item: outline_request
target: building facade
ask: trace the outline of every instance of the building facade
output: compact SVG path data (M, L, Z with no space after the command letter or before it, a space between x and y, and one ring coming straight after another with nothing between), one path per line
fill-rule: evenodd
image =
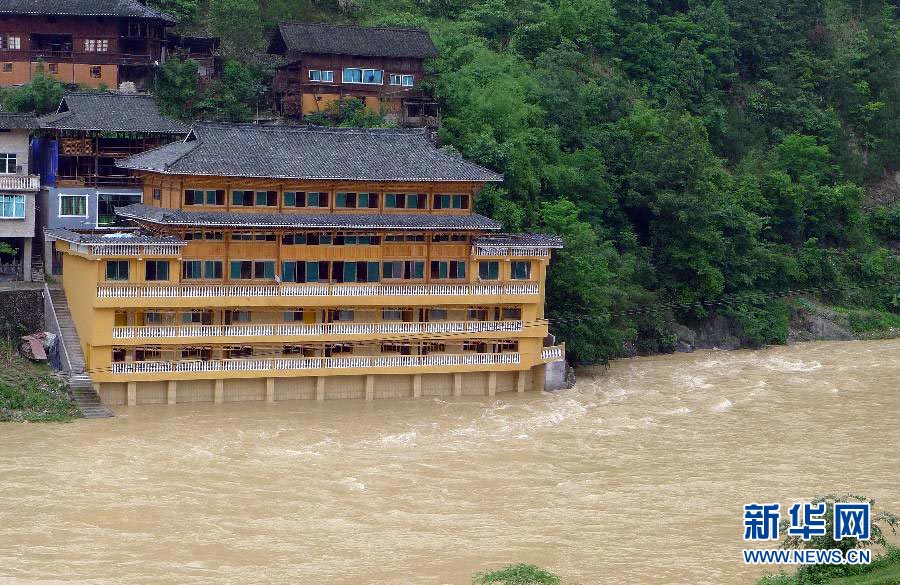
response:
M419 29L363 27L283 21L278 27L269 46L269 52L284 57L285 61L276 74L275 87L283 113L299 117L327 111L329 104L341 98L354 97L363 101L367 108L403 125L435 127L440 124L436 101L419 89L425 75L424 60L438 56L437 50L427 32Z
M151 69L165 61L165 29L175 24L174 19L149 7L138 0L56 0L52 2L29 0L4 0L0 5L0 86L22 85L30 81L40 66L50 76L64 83L88 86L116 88L121 82L128 81L143 85Z
M114 211L116 207L143 202L143 192L139 179L116 165L116 161L182 138L187 134L187 127L160 114L151 95L109 91L105 92L75 92L64 95L56 113L38 119L40 127L33 141L34 167L41 177L39 227L52 229L99 230L121 227ZM56 252L53 237L44 237L44 264L51 274L61 274L61 256Z
M552 249L562 246L558 238L537 234L499 234L500 224L473 212L473 201L485 182L501 180L499 175L433 148L423 130L376 130L212 124L195 124L187 139L122 161L120 165L143 177L144 203L116 209L116 213L140 226L141 232L86 235L59 229L53 234L64 257L63 283L91 376L103 401L111 405L168 402L402 397L479 394L543 388L544 364L563 358L564 348L549 345L544 309L544 280Z
M39 180L37 176L30 174L30 134L38 125L32 115L0 113L0 242L6 243L15 250L15 254L0 254L0 280L32 280L32 254L36 225L35 201L39 188Z

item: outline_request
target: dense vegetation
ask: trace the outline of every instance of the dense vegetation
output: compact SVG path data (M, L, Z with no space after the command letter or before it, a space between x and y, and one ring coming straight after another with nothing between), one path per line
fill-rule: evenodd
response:
M425 27L430 30L442 56L432 62L427 86L442 103L441 141L469 159L504 173L505 183L483 190L478 210L503 221L509 230L546 230L565 236L566 246L552 265L548 289L548 315L575 362L603 362L622 353L625 341L641 352L670 351L675 347L674 323L696 324L715 314L725 315L748 345L785 342L791 312L781 297L786 291L811 290L818 302L872 312L874 321L895 322L900 309L900 272L896 252L900 245L900 43L896 1L874 0L372 0L154 0L158 6L183 18L182 29L219 35L227 61L221 81L198 86L193 62L169 61L153 85L163 111L176 117L247 120L273 104L269 87L276 62L265 53L268 35L278 20L293 19ZM380 122L349 105L320 122L371 125Z
M54 376L46 365L33 363L16 354L12 345L5 341L0 344L0 422L9 421L23 422L68 421L79 416L77 409L69 397L66 384Z

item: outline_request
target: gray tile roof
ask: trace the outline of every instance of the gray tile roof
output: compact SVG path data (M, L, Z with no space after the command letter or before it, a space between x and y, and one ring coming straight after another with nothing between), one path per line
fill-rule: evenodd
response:
M44 229L47 235L55 239L73 243L88 244L107 244L111 245L122 244L169 244L182 245L188 242L172 236L163 236L134 232L81 233L60 228Z
M563 241L561 237L553 235L534 233L497 233L479 237L473 240L473 245L479 246L500 247L530 247L563 248Z
M16 14L62 16L101 16L139 18L159 20L174 24L176 20L171 16L149 7L138 0L0 0L0 14Z
M246 124L195 123L185 142L172 144L119 161L117 165L122 168L178 175L194 175L331 180L426 182L476 182L501 181L503 176L435 148L428 139L424 129L370 129L305 126L267 126Z
M163 208L141 204L132 205L116 208L116 214L121 217L148 224L175 226L264 228L360 230L378 230L383 229L406 230L497 230L502 226L498 222L477 214L464 215L412 214L354 214L335 213L321 214L299 213L258 213L189 211Z
M188 129L184 124L161 115L152 97L147 94L108 92L75 92L67 94L62 98L57 113L44 116L38 120L42 128L63 130L126 132L187 135Z
M16 113L0 112L0 129L6 130L17 129L35 129L39 127L37 121L37 120L33 114L20 114Z
M423 59L437 57L438 53L427 31L420 29L377 27L365 27L304 22L283 22L279 25L269 49L272 53L293 55L311 53Z

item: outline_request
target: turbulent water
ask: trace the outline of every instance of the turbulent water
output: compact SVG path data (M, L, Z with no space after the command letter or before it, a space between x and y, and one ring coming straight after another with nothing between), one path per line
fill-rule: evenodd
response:
M475 572L515 562L533 562L581 584L752 583L761 571L741 564L742 505L752 501L780 501L783 505L825 492L851 491L868 495L889 509L900 510L900 341L804 344L755 352L705 352L619 361L590 375L583 372L576 389L556 395L526 394L477 399L299 402L256 404L145 406L120 411L116 419L59 425L7 424L0 427L0 583L117 583L456 584L468 583Z

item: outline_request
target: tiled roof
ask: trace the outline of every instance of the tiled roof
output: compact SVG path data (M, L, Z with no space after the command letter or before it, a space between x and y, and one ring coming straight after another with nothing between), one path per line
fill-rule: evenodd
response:
M73 243L88 244L107 244L111 245L126 244L169 244L180 245L187 244L184 240L170 236L161 236L136 232L83 233L59 228L45 229L45 233L55 239Z
M31 114L24 114L0 112L0 129L6 130L17 129L35 129L39 127L35 116Z
M159 20L174 24L176 20L171 16L149 7L138 0L0 0L0 14L19 14L57 16L101 16L139 18Z
M321 214L299 213L257 213L189 211L163 208L140 204L116 208L116 214L124 218L149 224L179 226L310 229L367 230L389 229L404 230L498 230L501 226L498 222L477 214L464 215L412 214L351 214L337 213Z
M116 162L121 168L179 175L196 175L331 180L428 182L444 181L473 182L502 181L501 175L437 149L427 138L424 129L370 129L305 126L267 126L250 124L195 123L185 142L168 145Z
M473 245L479 246L496 247L530 247L559 248L563 248L563 241L561 237L553 235L534 233L526 233L502 234L498 233L479 237L473 240Z
M75 92L67 94L62 98L57 113L44 116L38 120L42 128L62 130L126 132L146 133L183 134L188 133L188 128L179 122L161 115L152 97L147 94L127 93L108 91L106 92Z
M439 55L427 31L420 29L377 27L366 27L300 22L283 22L279 24L269 50L277 54L292 53L296 54L311 53L406 58L433 58Z

